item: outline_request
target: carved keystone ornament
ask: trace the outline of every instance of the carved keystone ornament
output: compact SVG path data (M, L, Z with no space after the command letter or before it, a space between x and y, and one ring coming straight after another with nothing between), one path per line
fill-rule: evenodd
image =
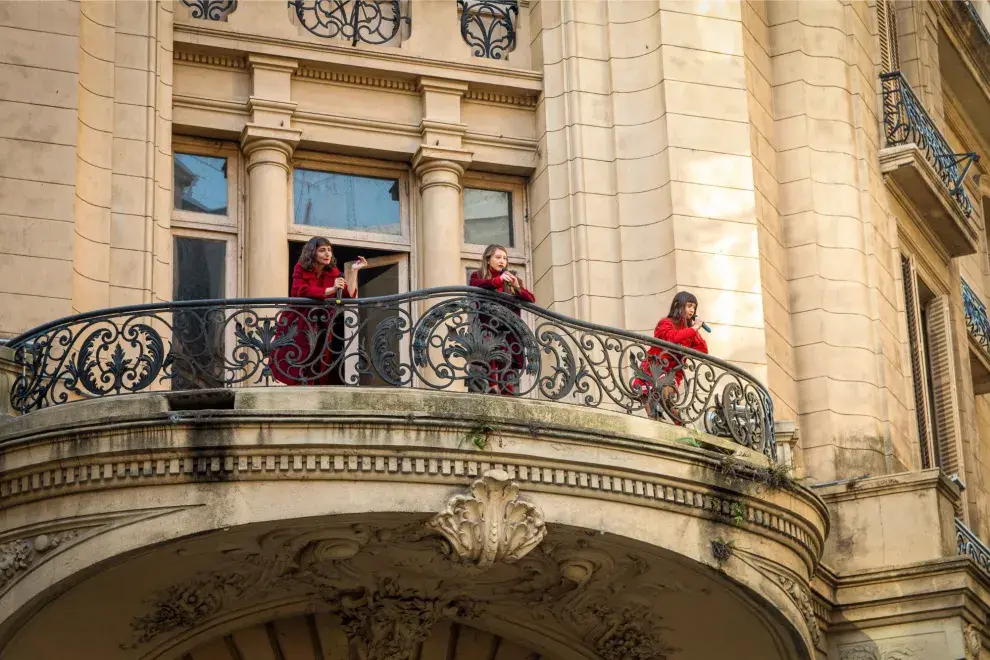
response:
M532 504L519 500L519 487L504 470L489 470L471 485L468 494L451 496L441 512L426 523L427 527L443 535L450 543L457 555L463 560L484 569L499 561L510 563L518 561L538 545L546 536L546 528L541 511Z

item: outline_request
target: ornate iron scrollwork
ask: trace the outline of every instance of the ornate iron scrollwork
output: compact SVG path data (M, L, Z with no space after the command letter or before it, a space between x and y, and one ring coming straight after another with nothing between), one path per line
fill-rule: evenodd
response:
M456 0L461 13L461 33L463 40L471 47L473 56L493 59L502 59L516 47L516 23L518 16L518 0Z
M235 11L237 7L237 0L181 0L182 4L192 9L191 18L215 21L222 21L226 20L227 16Z
M970 335L979 345L987 356L990 357L990 322L987 315L986 307L964 279L961 279L964 313L967 330Z
M307 31L319 37L349 39L353 46L360 42L376 45L386 44L398 35L403 23L411 25L410 17L402 14L400 0L288 0L288 6L294 8L298 20Z
M972 215L973 205L966 192L963 182L969 169L980 157L974 153L953 153L952 149L902 74L897 71L881 75L886 146L896 146L911 143L915 143L935 169L962 212L968 218Z
M385 297L328 302L306 299L234 299L141 305L82 314L37 328L9 341L21 372L10 391L13 409L25 412L78 400L158 389L184 390L273 385L329 385L466 390L477 393L522 396L643 415L662 422L684 426L693 424L774 458L773 407L768 390L742 370L713 357L622 330L581 322L503 295L465 287L444 287ZM521 309L535 321L530 326L520 317ZM419 305L424 311L415 317L411 310Z

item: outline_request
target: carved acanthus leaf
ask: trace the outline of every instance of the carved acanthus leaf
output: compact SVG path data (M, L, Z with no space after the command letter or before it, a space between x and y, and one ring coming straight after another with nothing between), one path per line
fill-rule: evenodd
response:
M840 652L840 660L912 660L917 657L914 648L901 646L881 647L872 642L867 642L843 648Z
M963 632L966 657L966 660L979 660L982 649L982 636L980 630L975 626L969 623Z
M540 543L546 535L546 528L541 511L535 506L519 499L519 487L504 470L490 470L471 485L469 494L454 496L448 500L443 510L427 523L427 527L440 533L448 540L459 557L482 568L487 568L500 561L512 563L522 558Z
M784 575L778 574L776 576L777 581L795 604L802 615L808 628L813 642L817 646L821 639L821 631L811 598L810 593L807 588L799 584L794 580Z
M56 548L74 539L82 533L82 529L73 529L38 535L28 539L18 539L0 544L0 591L5 590L15 579L28 570L44 556Z

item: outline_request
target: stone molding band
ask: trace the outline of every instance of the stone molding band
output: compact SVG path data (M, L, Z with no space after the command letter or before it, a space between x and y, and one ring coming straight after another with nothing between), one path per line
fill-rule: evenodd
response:
M489 470L502 470L530 491L614 500L711 519L730 520L741 515L735 527L760 532L789 545L800 553L813 574L825 542L808 521L769 506L759 506L744 496L733 497L698 484L680 484L660 476L647 477L640 473L516 457L498 461L473 459L470 452L387 450L342 451L327 448L271 447L264 450L229 448L191 452L159 451L142 455L111 453L93 456L90 460L76 459L71 466L64 460L43 465L17 476L0 478L0 509L65 494L125 487L188 483L281 480L287 478L322 480L374 480L464 486Z

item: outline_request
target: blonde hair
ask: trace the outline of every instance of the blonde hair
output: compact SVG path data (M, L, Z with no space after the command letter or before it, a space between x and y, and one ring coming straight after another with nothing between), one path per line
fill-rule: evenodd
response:
M481 266L476 272L480 278L485 280L492 279L495 275L491 269L490 262L495 253L500 250L508 254L507 250L504 246L497 244L490 244L485 249L483 253ZM506 282L503 288L513 295L518 294L518 288L509 282ZM506 267L505 271L515 274Z

